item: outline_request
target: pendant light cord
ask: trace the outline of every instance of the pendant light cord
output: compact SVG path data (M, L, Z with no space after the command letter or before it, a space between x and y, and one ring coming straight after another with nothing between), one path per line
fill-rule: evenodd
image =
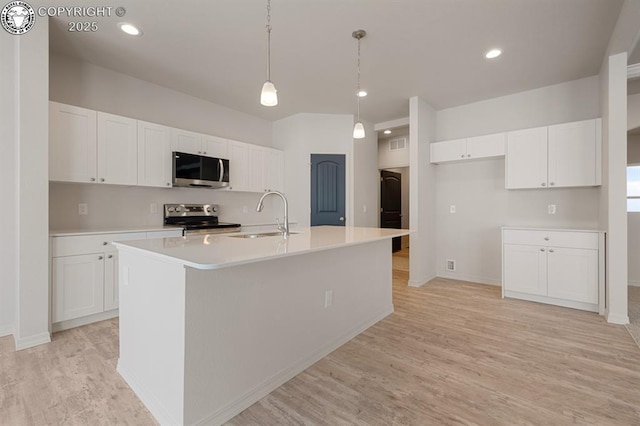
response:
M268 0L267 3L267 13L266 18L267 22L266 26L268 43L267 50L267 80L270 81L270 42L271 32L272 28L270 23L271 19L270 12L271 8L270 4L270 0Z
M357 86L356 90L357 104L357 120L359 123L360 119L360 98L359 94L360 90L360 44L361 38L357 38Z

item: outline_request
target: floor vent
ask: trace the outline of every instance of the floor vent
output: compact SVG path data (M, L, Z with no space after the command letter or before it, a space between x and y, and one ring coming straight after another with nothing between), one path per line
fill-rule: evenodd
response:
M451 260L449 259L447 260L446 261L446 270L452 272L456 270L455 260Z

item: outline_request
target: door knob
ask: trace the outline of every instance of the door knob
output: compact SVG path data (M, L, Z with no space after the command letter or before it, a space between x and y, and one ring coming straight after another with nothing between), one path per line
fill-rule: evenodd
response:
M345 219L344 217L340 217L339 219L342 223L343 221L344 223Z

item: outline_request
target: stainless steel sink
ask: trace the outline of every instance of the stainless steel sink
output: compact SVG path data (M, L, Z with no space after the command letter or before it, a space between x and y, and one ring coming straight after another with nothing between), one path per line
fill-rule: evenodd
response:
M264 237L283 236L283 232L267 232L265 233L244 234L238 235L232 235L228 237L238 238L251 239L252 239ZM298 234L298 232L290 232L290 234Z

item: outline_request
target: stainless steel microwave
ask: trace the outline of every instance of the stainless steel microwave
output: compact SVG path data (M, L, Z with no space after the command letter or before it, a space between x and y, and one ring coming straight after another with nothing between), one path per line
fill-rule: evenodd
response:
M179 152L173 152L173 186L178 187L224 188L229 186L229 160L192 154Z

